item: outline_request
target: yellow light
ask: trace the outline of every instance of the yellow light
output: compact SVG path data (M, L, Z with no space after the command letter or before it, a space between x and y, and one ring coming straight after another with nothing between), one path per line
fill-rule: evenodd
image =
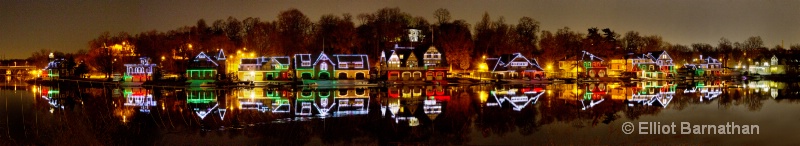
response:
M488 65L486 63L483 63L479 64L479 71L488 71Z
M485 91L479 91L478 93L479 95L480 103L485 103L487 101L488 97L488 93Z
M242 51L241 50L237 50L237 54L242 54Z
M250 57L255 57L254 53L250 53Z
M161 56L161 60L165 60L166 59L165 56Z
M116 44L111 47L115 50L122 50L123 46L122 48L122 45L118 44Z
M193 47L192 44L187 44L189 48L192 48Z

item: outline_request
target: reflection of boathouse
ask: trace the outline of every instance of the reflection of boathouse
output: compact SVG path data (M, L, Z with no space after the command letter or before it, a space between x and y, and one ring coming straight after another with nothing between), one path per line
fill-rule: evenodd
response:
M153 97L151 93L153 91L142 88L128 88L124 90L124 96L126 100L124 104L124 106L134 107L138 107L140 112L145 113L150 113L151 108L156 106L157 102L153 99Z
M632 93L631 97L626 100L630 103L640 104L648 106L655 106L666 107L672 100L676 90L677 86L676 84L672 84L671 81L647 81L637 84L637 87L632 88Z
M153 67L157 66L155 65L157 64L151 64L150 61L151 61L149 57L143 57L139 58L139 64L124 64L126 67L125 77L131 79L128 81L143 81L152 80Z
M723 93L722 91L724 87L724 84L720 81L698 81L692 86L684 90L684 93L699 93L700 99L699 99L701 102L706 101L710 101L717 98L717 97Z
M450 93L446 91L446 87L438 86L402 86L400 87L389 87L386 96L389 98L381 98L380 104L381 114L384 117L393 119L397 123L407 123L411 126L419 126L421 118L424 119L435 120L443 111L443 102L446 102L450 100ZM424 116L425 118L417 116Z
M218 97L222 97L221 90L209 89L195 88L191 88L186 91L187 98L186 101L189 107L201 120L206 118L210 114L216 114L221 118L219 119L224 119L224 116L227 110L224 102L219 104L219 101L225 101L223 100L218 100Z
M258 87L260 88L248 88L237 90L239 91L235 93L239 103L239 108L242 110L255 110L259 112L286 113L290 113L291 106L289 97L293 97L294 93L287 90L267 89Z
M495 90L490 92L490 97L487 101L486 105L489 107L502 107L510 105L512 109L516 111L520 111L527 106L535 104L538 100L540 96L546 92L541 88L533 88L527 87L525 88L516 88Z

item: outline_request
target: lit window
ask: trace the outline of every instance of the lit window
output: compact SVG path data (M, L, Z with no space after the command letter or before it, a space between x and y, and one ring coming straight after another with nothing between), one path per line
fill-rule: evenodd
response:
M327 63L322 63L320 66L320 70L328 70L328 67Z
M524 62L513 62L509 65L514 66L526 66L526 63Z
M339 68L347 68L347 62L340 62L339 64Z
M300 65L305 66L311 66L311 62L309 61L302 61L302 64Z
M363 65L363 63L359 62L355 62L355 68L364 68Z

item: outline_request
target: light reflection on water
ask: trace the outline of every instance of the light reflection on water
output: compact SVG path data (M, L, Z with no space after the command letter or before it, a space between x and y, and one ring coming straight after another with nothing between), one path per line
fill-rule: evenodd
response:
M422 144L527 144L542 142L565 144L621 144L644 143L652 140L669 143L699 143L718 144L744 142L791 144L776 139L799 136L788 132L800 130L800 126L795 125L800 119L795 112L798 107L798 83L786 83L766 81L745 82L713 81L689 82L656 81L652 82L530 85L468 86L398 86L382 88L356 88L334 89L312 88L244 88L226 89L204 88L79 88L73 85L45 86L26 85L22 86L3 86L0 94L5 100L0 109L0 138L8 144L74 144L144 144L253 144L264 143L287 144L394 144L399 143ZM763 125L762 134L745 138L740 135L674 135L666 137L651 135L624 135L619 131L621 123L639 121L670 122L694 122L704 124L723 124L727 122ZM574 139L580 136L593 137L588 139Z

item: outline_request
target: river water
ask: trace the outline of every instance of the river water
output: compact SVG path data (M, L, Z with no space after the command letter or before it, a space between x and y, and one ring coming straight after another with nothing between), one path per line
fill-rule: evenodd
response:
M257 145L387 145L406 144L445 145L536 145L569 144L573 145L626 144L798 145L800 136L800 84L768 81L733 82L729 81L612 83L517 85L396 86L377 88L355 88L351 87L331 88L168 88L84 88L72 86L46 86L30 85L15 81L5 81L0 92L0 144L7 145L34 144L61 145ZM681 121L694 125L756 125L758 134L681 134ZM650 125L677 125L676 134L642 134L641 122L661 122ZM635 123L633 133L627 135L622 126L627 122Z

